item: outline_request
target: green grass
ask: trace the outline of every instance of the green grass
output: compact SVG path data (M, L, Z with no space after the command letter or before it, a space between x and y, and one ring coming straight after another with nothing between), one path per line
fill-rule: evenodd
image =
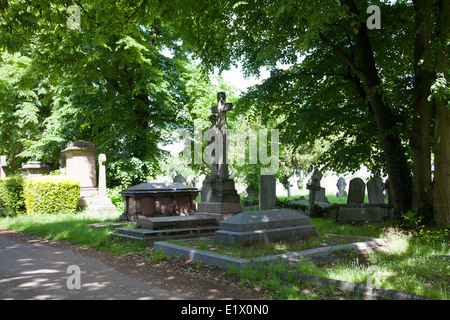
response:
M415 238L387 224L370 224L362 226L339 225L334 222L318 219L313 219L312 224L318 224L319 230L333 230L340 234L363 235L375 236L383 238L390 243L390 250L386 252L378 252L362 257L356 254L350 254L343 258L332 263L314 263L308 260L301 260L293 266L289 266L275 262L268 265L268 270L278 270L287 271L292 274L299 273L364 284L368 284L442 300L450 300L450 267L449 258L438 257L450 254L449 241L442 239L430 242L425 239ZM243 284L258 287L266 287L269 280L271 284L271 291L274 299L304 299L305 286L300 285L293 277L290 281L281 278L276 272L265 272L250 268L240 269L230 269L230 273L239 275ZM314 288L316 295L326 295L323 288ZM312 286L305 285L310 292ZM278 282L278 286L273 285Z
M114 226L98 228L90 228L88 224L103 222L111 222L117 220L117 218L108 217L104 218L91 216L84 211L73 214L60 214L32 216L23 215L4 217L0 217L0 228L9 229L35 235L45 239L62 241L66 241L75 244L113 253L124 253L132 251L140 251L145 250L145 247L138 243L134 243L121 241L116 241L111 238L108 233L114 230Z
M288 267L283 264L276 263L268 265L269 271L262 272L244 268L230 269L230 273L238 274L243 285L261 287L270 291L274 299L325 299L343 298L343 293L336 296L334 291L329 288L321 288L310 285L300 285L292 276L282 280L278 275L277 270L291 271L366 284L374 284L383 287L439 299L450 300L450 264L448 258L437 257L450 254L448 235L439 236L440 233L435 233L431 236L417 238L395 227L394 222L390 221L384 223L355 225L337 223L332 220L312 218L311 223L317 226L319 233L385 238L392 246L390 252L379 252L366 256L362 261L360 256L348 256L334 264L315 264L311 262L300 262L294 267ZM165 258L163 254L152 250L139 242L129 242L110 238L108 233L114 230L114 226L94 229L86 225L93 223L114 221L114 218L91 217L85 211L74 214L64 214L33 216L0 217L0 227L20 231L47 239L64 241L117 254L137 253L146 256L148 261L157 261ZM209 244L205 241L199 245L205 248Z

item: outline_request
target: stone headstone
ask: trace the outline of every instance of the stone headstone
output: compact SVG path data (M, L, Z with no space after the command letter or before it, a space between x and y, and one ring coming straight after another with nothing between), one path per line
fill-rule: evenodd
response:
M365 191L365 185L364 181L360 178L354 178L350 181L349 185L349 189L347 203L364 203Z
M309 182L306 187L309 191L309 201L308 212L307 212L309 216L313 216L314 212L314 206L316 199L316 192L320 190L320 180L318 176L313 174Z
M2 155L1 157L0 155L0 178L5 178L6 176L6 169L7 165L6 156Z
M225 245L236 244L268 243L273 241L306 239L317 233L317 227L310 224L310 218L296 211L288 209L276 209L274 210L246 211L238 214L230 218L219 223L219 230L215 232L214 238L217 243L221 243Z
M80 140L70 143L62 152L65 158L66 164L66 173L67 175L77 179L80 183L80 200L78 205L81 207L87 206L92 199L92 196L97 194L98 191L97 186L97 177L95 155L97 150L91 142Z
M318 186L319 186L318 189L315 190L315 202L319 202L328 203L328 200L325 193L325 188L321 187L320 185L320 181L322 177L322 175L316 171L315 171L311 177L311 181L313 179L317 180Z
M366 184L367 188L369 203L372 204L385 204L384 194L383 193L382 181L379 177L374 179L370 179Z
M274 175L260 175L259 196L259 210L268 210L276 208L276 179Z
M338 192L336 194L337 197L343 197L347 196L347 193L345 189L347 184L346 183L344 178L342 177L341 176L338 180L336 185L338 189Z
M256 189L252 186L251 185L246 188L247 196L247 200L251 200L258 197L258 193Z
M106 163L106 154L100 154L98 158L99 166L99 178L98 195L94 199L93 203L89 205L89 213L94 214L101 214L103 215L108 214L113 215L118 213L117 208L113 204L109 197L107 196L106 189L106 171L105 167Z
M292 189L293 185L291 181L289 180L288 180L285 186L287 190L287 195L289 199L292 195Z
M179 174L178 174L174 177L173 182L181 183L185 183L187 181L185 177L183 175Z

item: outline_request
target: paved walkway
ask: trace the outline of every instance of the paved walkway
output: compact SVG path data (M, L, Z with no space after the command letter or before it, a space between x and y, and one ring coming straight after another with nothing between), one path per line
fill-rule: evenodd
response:
M0 236L0 299L23 300L27 299L88 300L128 299L173 300L183 299L183 297L160 288L154 287L130 278L121 274L102 263L94 259L82 255L41 244L22 243Z

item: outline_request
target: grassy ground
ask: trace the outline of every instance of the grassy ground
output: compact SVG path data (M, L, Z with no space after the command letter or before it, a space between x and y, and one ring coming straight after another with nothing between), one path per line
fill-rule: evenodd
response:
M367 284L374 284L383 287L439 299L450 299L450 258L442 256L450 254L448 236L440 236L417 238L395 227L393 222L359 225L339 224L332 220L313 218L311 223L318 227L319 233L337 234L370 237L385 238L392 246L390 252L381 252L363 256L348 256L332 263L317 263L305 260L293 266L274 264L268 267L274 270L283 269L289 271ZM106 218L92 217L83 212L77 214L63 215L0 217L0 227L24 232L44 238L65 241L123 255L132 252L148 255L150 261L164 258L140 244L111 239L107 232L113 231L115 227L109 227L94 229L86 225L92 223L114 221L114 218ZM243 285L253 286L271 290L274 299L298 299L331 297L330 288L301 287L295 280L288 280L277 277L276 273L258 271L250 269L229 269L230 273L238 274Z

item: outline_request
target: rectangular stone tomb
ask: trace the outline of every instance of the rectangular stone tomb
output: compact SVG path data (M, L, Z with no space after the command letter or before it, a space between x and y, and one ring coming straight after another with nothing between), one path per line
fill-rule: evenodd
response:
M142 218L157 216L170 216L174 215L181 216L185 216L194 214L196 207L196 200L199 190L184 184L175 183L143 183L123 190L121 194L124 199L125 205L125 211L121 217L123 220L132 220Z
M313 235L317 234L317 227L310 224L310 218L293 210L287 209L276 209L270 210L251 211L243 212L219 223L219 230L215 232L215 241L226 245L235 244L240 244L265 243L284 240L299 240L306 239Z
M217 222L215 218L211 216L207 215L192 215L190 216L180 216L160 217L142 218L138 220L137 225L144 229L157 230L161 229L176 228L190 228L204 226L216 226Z

